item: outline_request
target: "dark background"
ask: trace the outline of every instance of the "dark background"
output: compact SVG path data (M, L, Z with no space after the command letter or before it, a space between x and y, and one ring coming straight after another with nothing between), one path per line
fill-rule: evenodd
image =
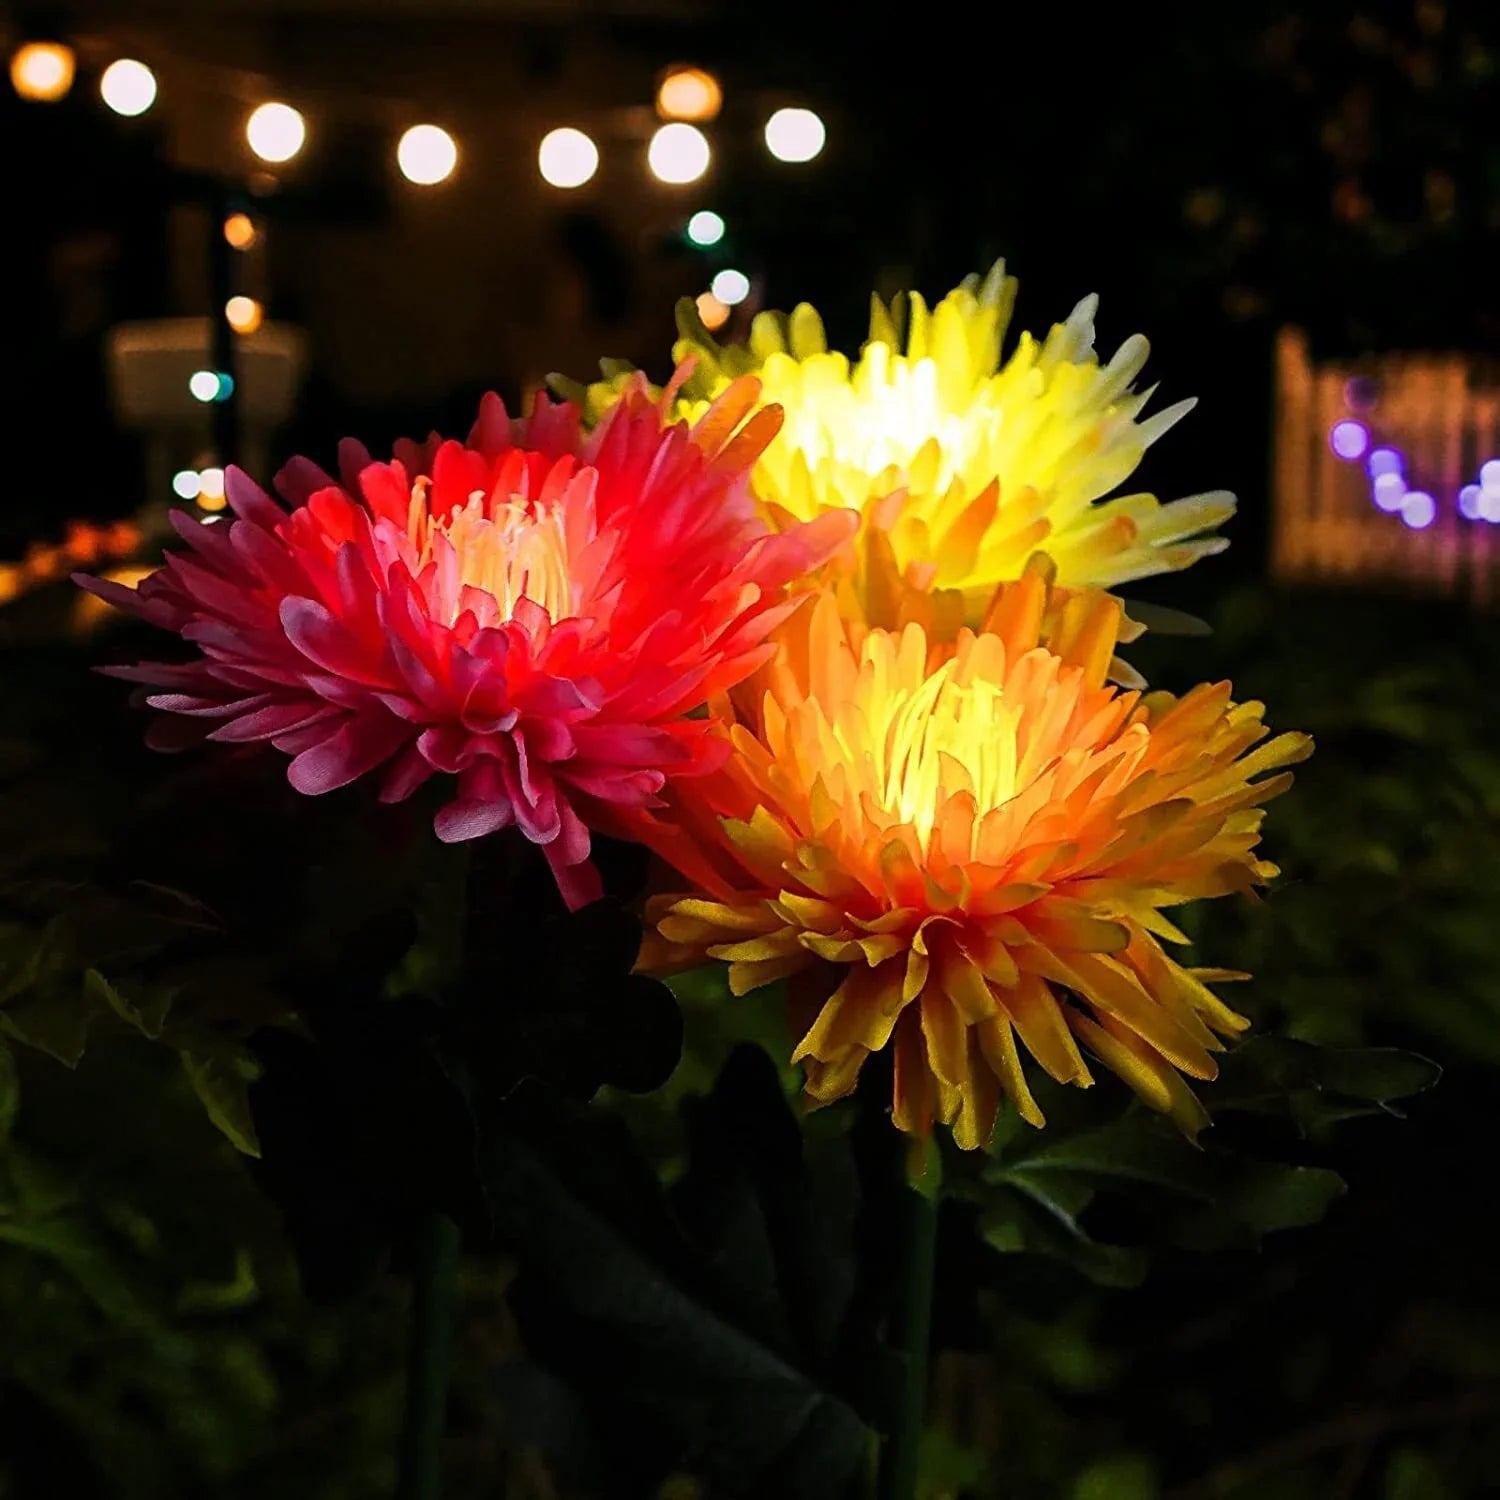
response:
M1135 592L1209 618L1211 640L1147 640L1140 663L1164 687L1231 673L1277 725L1312 730L1321 748L1267 827L1286 877L1265 904L1205 916L1206 961L1256 970L1246 1005L1265 1029L1336 1046L1409 1046L1447 1069L1405 1122L1382 1115L1287 1149L1351 1184L1322 1224L1196 1255L1173 1249L1139 1287L1105 1286L1035 1253L982 1257L961 1213L946 1220L931 1493L1080 1500L1439 1500L1500 1494L1500 1316L1490 1239L1494 1091L1500 1060L1500 799L1495 622L1445 599L1279 590L1266 579L1272 344L1278 328L1302 325L1322 358L1429 349L1500 355L1500 6L1423 1L873 9L771 0L751 5L225 1L0 8L11 38L49 26L79 50L79 80L61 104L26 104L0 86L0 415L6 440L0 563L62 537L69 520L122 518L154 505L139 437L117 425L102 365L106 331L121 320L207 314L209 214L175 200L182 170L250 183L240 122L253 102L284 97L306 113L310 144L261 197L265 236L241 273L270 316L307 329L311 367L292 422L268 440L272 458L465 424L483 389L518 397L553 370L586 377L601 356L667 370L672 304L730 263L753 277L753 308L813 301L844 348L862 338L870 288L939 294L1001 254L1022 283L1015 324L1042 333L1088 291L1101 293L1101 351L1144 331L1162 404L1194 393L1202 404L1148 459L1143 478L1163 497L1226 486L1241 496L1229 554ZM49 1059L30 1064L0 1218L0 1494L239 1496L388 1493L399 1291L366 1291L354 1311L304 1301L282 1225L176 1081L120 1044L68 1073ZM102 648L65 637L62 585L1 618L0 746L32 779L5 783L4 868L120 873L202 789L142 754L120 692L85 675ZM556 1454L579 1450L558 1406L522 1403L503 1273L481 1268L470 1278L450 1482L455 1495L592 1493ZM713 69L725 89L710 176L687 189L654 184L643 163L655 77L678 59ZM300 887L319 829L268 792L266 804L165 840L176 851L200 837L214 880ZM576 194L548 189L535 172L535 142L558 123L588 128L604 156L598 177ZM395 177L394 138L418 119L450 128L462 154L453 180L422 190ZM805 167L771 161L758 127L781 102L815 107L828 123L828 149ZM97 66L123 54L151 64L162 92L141 120L116 118L97 101ZM703 206L725 215L727 242L706 255L683 242L686 215ZM65 1230L6 1234L22 1202L49 1204L45 1164ZM716 1494L683 1452L679 1479L635 1493ZM1141 1230L1125 1208L1094 1227L1104 1241ZM279 851L276 817L305 820Z

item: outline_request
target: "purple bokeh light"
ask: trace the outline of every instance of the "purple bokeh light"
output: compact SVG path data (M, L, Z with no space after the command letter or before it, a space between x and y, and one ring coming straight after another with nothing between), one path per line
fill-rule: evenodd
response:
M1401 502L1400 511L1402 521L1411 529L1423 529L1431 525L1436 518L1437 510L1436 500L1426 491L1409 491Z
M1338 457L1347 461L1353 461L1363 456L1369 445L1370 436L1368 428L1361 422L1343 419L1332 427L1329 439L1332 450Z
M1459 493L1457 503L1460 514L1465 518L1472 521L1482 519L1481 502L1482 488L1477 484L1469 484L1462 487Z
M1366 461L1367 472L1373 480L1386 475L1399 475L1403 473L1406 461L1400 451L1390 447L1380 447L1370 451Z
M1387 472L1376 477L1373 487L1372 497L1377 507L1385 512L1394 512L1400 509L1407 491L1406 483L1400 474Z

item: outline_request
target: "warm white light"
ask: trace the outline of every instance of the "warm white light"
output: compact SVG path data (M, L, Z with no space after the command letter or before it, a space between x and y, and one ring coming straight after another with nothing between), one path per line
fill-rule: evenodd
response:
M200 476L197 471L188 469L179 471L172 477L172 489L180 499L191 500L197 497L201 488Z
M259 329L263 321L264 314L262 305L255 299L244 295L237 295L228 299L225 305L225 314L226 320L235 332L244 335L252 334Z
M599 151L593 140L582 131L569 126L551 130L541 141L538 152L538 166L543 179L552 186L567 189L580 187L593 177L599 165Z
M224 470L219 467L208 467L199 472L200 489L197 498L199 506L205 510L216 511L224 509L226 503Z
M713 278L711 284L711 294L727 306L732 307L744 301L750 290L749 278L741 271L731 268L726 268L718 272Z
M284 163L296 156L305 143L306 129L302 114L285 103L273 102L261 105L252 112L246 123L246 138L253 152L263 160L273 163Z
M54 42L32 42L19 47L10 60L10 77L15 91L21 98L39 102L55 102L66 96L72 85L75 72L75 59L72 50L63 44Z
M687 224L687 236L691 242L701 247L710 247L720 242L725 234L725 222L719 214L710 210L700 210L691 216Z
M662 182L677 185L695 182L707 171L711 157L709 143L701 131L691 124L675 122L659 127L651 139L648 149L648 164L652 173Z
M681 67L670 70L661 81L656 96L657 113L665 120L704 121L716 118L722 104L722 89L716 77L702 68Z
M117 114L128 117L136 117L150 109L157 96L157 82L150 68L136 60L125 58L116 61L106 68L100 79L100 94L106 105Z
M730 308L710 291L699 294L695 302L699 317L705 327L710 331L718 330L730 317Z
M253 247L257 238L256 226L250 216L242 212L234 212L227 216L224 222L223 231L226 242L233 248L240 251L246 251Z
M781 161L793 163L807 162L819 155L826 143L826 131L822 120L814 111L801 108L782 108L773 113L765 125L764 132L766 144L772 155Z
M217 398L220 387L219 375L210 370L197 370L191 376L188 383L189 392L197 400L204 403L212 402Z
M397 149L398 168L408 180L419 185L432 185L442 182L452 174L457 164L458 153L456 144L449 133L436 125L422 124L410 128L401 136Z

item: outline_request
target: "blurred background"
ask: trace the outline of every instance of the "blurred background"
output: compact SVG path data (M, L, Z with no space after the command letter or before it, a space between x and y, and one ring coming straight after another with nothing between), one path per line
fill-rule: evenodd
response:
M269 787L231 818L163 835L207 774L147 757L118 691L86 668L123 655L64 580L78 566L129 573L149 560L171 504L223 509L223 467L237 461L263 479L298 451L329 462L336 440L464 431L484 390L522 401L553 372L586 379L609 357L668 374L674 301L690 296L721 337L743 336L756 310L812 301L846 349L864 337L870 291L941 293L1001 255L1022 286L1013 326L1040 333L1098 292L1101 353L1143 331L1163 404L1196 394L1200 407L1147 457L1143 484L1165 498L1225 486L1241 497L1229 554L1132 593L1209 620L1210 639L1147 638L1138 662L1163 687L1226 674L1321 747L1268 824L1285 879L1263 904L1204 914L1212 962L1256 971L1246 1004L1264 1028L1333 1047L1408 1046L1447 1070L1403 1123L1378 1110L1295 1148L1350 1184L1322 1224L1196 1255L1179 1248L1132 1286L1102 1263L1042 1265L1035 1243L969 1262L965 1225L945 1223L964 1289L939 1306L940 1371L927 1492L1084 1500L1423 1500L1500 1494L1500 1311L1486 1230L1500 1033L1500 709L1493 593L1500 551L1500 8L1481 0L1320 0L884 13L796 0L741 4L663 0L105 0L53 6L2 1L0 415L8 453L0 503L0 1001L15 1054L0 1053L0 1497L54 1492L130 1496L382 1495L399 1354L388 1286L355 1306L308 1302L283 1227L224 1138L250 1122L201 1115L215 1085L183 1071L138 1003L79 1062L95 990L62 1020L22 1012L40 973L72 989L103 960L58 926L80 888L116 901L121 883L207 861L220 905L276 861L258 817L300 819L288 891L329 890L319 825ZM519 1397L503 1267L472 1274L451 1480L453 1495L718 1494L681 1453L678 1474L618 1483L551 1406Z

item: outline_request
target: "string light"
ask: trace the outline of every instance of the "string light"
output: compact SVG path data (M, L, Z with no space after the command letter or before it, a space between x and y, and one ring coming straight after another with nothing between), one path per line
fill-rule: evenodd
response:
M13 55L10 62L10 77L14 90L21 98L35 102L56 102L67 96L75 77L75 57L71 48L55 41L37 41L24 44Z
M263 160L275 164L288 162L300 152L306 140L306 122L297 110L284 103L270 102L259 106L250 115L246 123L246 139L252 151Z
M564 189L580 188L595 175L599 164L599 151L593 140L583 131L570 127L561 127L551 131L542 139L538 151L538 164L541 177L552 186Z
M750 290L749 278L742 272L733 268L724 268L714 276L711 283L711 294L728 307L736 306L745 300Z
M717 117L722 106L722 89L716 77L705 70L694 67L677 66L668 70L660 81L656 96L656 109L661 119L683 121L707 121Z
M234 331L242 335L253 334L261 327L264 315L263 307L257 300L245 295L237 295L228 299L225 305L225 314L226 320Z
M726 229L725 222L719 214L710 210L701 210L694 213L687 222L686 233L689 241L700 247L706 248L717 244L723 239Z
M729 318L731 309L710 290L697 296L695 306L703 324L710 332L722 326Z
M440 127L430 124L420 124L410 128L401 136L397 149L397 160L400 171L411 182L418 185L435 185L447 179L454 171L458 158L457 146L452 136Z
M122 57L106 68L100 79L100 94L103 101L112 111L126 117L137 117L150 109L157 96L157 82L151 69L137 60Z
M696 181L704 175L710 165L711 151L707 138L694 125L678 121L660 126L652 137L648 147L647 160L652 174L665 184L682 185Z
M822 119L813 111L803 108L781 108L771 115L764 128L764 137L769 152L780 161L791 163L804 163L817 157L823 149L826 141L826 130Z
M247 251L255 245L258 235L254 220L245 212L235 212L226 217L223 228L224 238L231 247L240 251Z

